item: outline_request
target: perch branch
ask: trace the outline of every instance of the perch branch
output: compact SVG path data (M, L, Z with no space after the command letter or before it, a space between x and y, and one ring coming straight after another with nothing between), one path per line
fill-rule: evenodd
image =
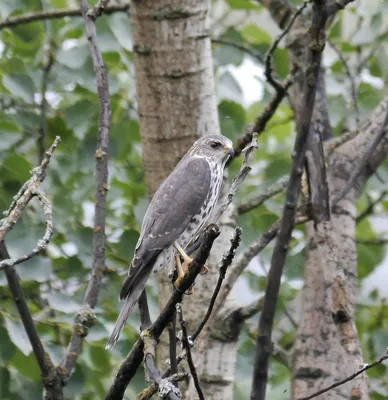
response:
M388 359L388 349L387 349L384 355L370 364L368 364L364 367L358 371L344 379L329 386L311 395L297 399L300 400L310 400L316 397L346 383L354 379L359 375L368 370L374 367L379 364L381 364L386 360Z
M192 285L200 272L208 257L214 241L219 235L219 229L216 225L212 224L205 229L204 235L199 248L188 270L180 282L178 287L175 288L166 306L155 321L146 332L156 340L157 340L169 322L175 310L176 304L182 301L183 295ZM142 356L144 347L144 343L140 337L130 351L120 368L106 396L105 400L113 400L122 399L127 386L134 376L142 360Z
M137 396L136 400L147 400L151 399L153 395L157 393L158 389L158 386L154 383L148 387L140 392ZM167 378L163 378L161 379L167 382L170 382L175 385L179 382L184 380L188 377L188 373L177 373Z
M58 19L66 17L81 17L82 15L80 9L76 8L64 8L61 9L28 13L14 17L6 19L0 23L0 30L5 28L9 28L24 24L42 20L53 19ZM129 10L129 4L125 5L109 6L103 9L103 14L112 14L118 12L125 12Z
M68 378L75 365L80 352L83 339L88 333L88 329L95 323L94 309L97 303L105 266L105 231L106 209L106 195L108 188L108 153L109 139L110 105L109 90L107 73L103 62L101 53L97 45L97 40L95 24L93 18L88 15L88 5L87 0L80 0L80 7L83 18L91 56L94 69L96 76L96 80L99 104L99 113L97 147L95 154L96 163L95 168L96 183L95 202L95 214L93 238L93 258L91 275L84 298L82 307L76 317L70 341L65 354L61 362L61 366L64 370L67 377Z
M325 42L325 26L327 18L325 3L315 0L313 10L312 21L309 36L309 43L307 51L304 92L300 112L301 117L298 122L298 130L292 155L293 159L285 203L276 242L272 256L262 311L260 315L256 345L256 349L251 397L252 400L264 400L265 396L268 376L268 363L272 347L272 330L275 314L277 299L280 287L280 283L287 251L294 226L302 175L305 163L305 155L313 110L320 65Z
M194 385L198 394L199 400L205 400L202 390L200 386L198 375L195 367L191 352L191 345L192 341L188 339L187 326L187 322L183 318L182 306L179 302L176 306L176 309L178 317L182 332L182 343L186 353L186 357L190 371L192 377L194 382Z

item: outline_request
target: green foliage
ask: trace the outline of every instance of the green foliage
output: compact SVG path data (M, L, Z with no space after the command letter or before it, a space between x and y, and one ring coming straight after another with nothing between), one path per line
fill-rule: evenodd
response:
M49 354L56 363L60 362L70 337L74 316L81 304L90 275L92 255L94 172L98 111L95 77L85 37L82 19L75 17L27 24L0 30L0 211L6 210L21 185L29 178L31 169L38 164L39 144L38 139L42 124L41 105L44 71L50 58L54 60L47 82L46 97L47 147L57 134L63 138L52 159L44 188L53 204L55 229L51 244L46 252L17 267L36 325ZM139 318L135 313L130 319L122 339L111 354L103 349L105 342L119 311L117 296L137 239L139 227L148 201L144 179L133 73L132 34L127 15L123 13L100 17L97 22L98 42L109 73L111 108L109 187L107 198L107 266L110 272L105 275L96 312L98 323L90 330L75 370L65 390L68 399L102 399L118 367L137 337ZM267 105L274 91L265 85L264 95L247 105L242 87L232 69L241 67L247 59L255 63L258 77L263 68L256 55L264 56L279 31L269 21L264 7L254 0L224 0L214 31L217 37L249 48L254 55L230 44L213 43L213 60L217 81L219 119L222 132L233 140L254 122ZM386 91L387 44L376 47L388 36L382 16L387 4L380 2L371 13L364 8L338 14L328 35L343 54L354 77L362 120L374 109ZM0 272L0 297L2 301L0 323L0 399L41 399L41 384L39 370L9 291L4 274ZM289 173L295 129L293 110L284 100L260 136L252 172L237 194L237 202L242 203L258 195L268 186ZM278 343L289 349L295 336L295 328L286 315L301 286L303 275L305 238L303 227L296 227L286 263L275 326ZM335 136L356 125L349 77L343 63L335 53L329 50L325 59L330 118ZM380 356L387 342L387 307L381 300L382 294L372 292L359 299L357 323L366 360ZM44 219L34 200L26 210L21 220L6 238L12 256L18 256L33 248L44 232ZM242 249L259 237L282 213L284 194L279 194L249 213L238 217L238 225L244 228ZM254 317L240 336L234 399L239 400L249 398L257 322ZM253 267L243 277L253 298L263 294L273 246L268 246L253 263ZM359 284L373 273L385 256L384 246L357 244ZM271 363L268 397L274 400L288 397L290 370L274 356ZM388 167L386 163L379 173L386 183L373 176L357 206L360 213L388 184ZM0 8L1 19L40 10L39 0L5 1ZM372 399L387 399L386 366L369 371L373 391ZM273 55L274 72L283 79L289 72L287 49L283 40ZM369 215L357 227L357 237L374 240L377 236ZM141 369L125 395L131 400L145 384ZM48 8L72 7L75 2L68 0L45 1ZM230 167L230 177L238 170L240 163L235 160ZM151 288L151 309L157 309L157 298ZM388 204L386 200L378 210L387 213Z

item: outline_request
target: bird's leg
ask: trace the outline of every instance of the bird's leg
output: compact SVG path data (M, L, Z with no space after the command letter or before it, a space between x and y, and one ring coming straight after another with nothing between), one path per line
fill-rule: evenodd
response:
M189 267L193 260L190 256L188 256L181 246L176 242L174 242L174 245L177 250L182 257L184 261L183 266L182 266L184 271L186 266L187 267ZM206 274L209 270L207 266L205 265L204 265L201 270L201 275L202 275Z
M184 276L185 274L185 273L180 260L180 256L175 256L175 261L177 269L177 274L178 276L175 282L174 283L175 287L178 287L180 282ZM186 291L186 294L190 295L194 292L192 286L190 289Z

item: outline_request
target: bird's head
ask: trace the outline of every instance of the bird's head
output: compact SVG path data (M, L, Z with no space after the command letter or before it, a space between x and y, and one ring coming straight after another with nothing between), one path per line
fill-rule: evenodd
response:
M195 156L208 158L212 160L217 163L225 165L227 160L234 155L233 144L231 140L221 135L207 135L202 137L195 142L189 152L190 154Z

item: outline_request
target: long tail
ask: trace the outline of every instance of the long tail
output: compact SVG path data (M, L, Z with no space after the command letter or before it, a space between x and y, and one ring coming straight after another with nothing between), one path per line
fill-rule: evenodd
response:
M128 295L124 298L124 303L112 332L104 349L112 349L116 343L125 324L135 305L138 301L140 296L144 289L147 281L152 270L152 267L145 269L141 274L132 277L128 277L124 285L128 290Z

